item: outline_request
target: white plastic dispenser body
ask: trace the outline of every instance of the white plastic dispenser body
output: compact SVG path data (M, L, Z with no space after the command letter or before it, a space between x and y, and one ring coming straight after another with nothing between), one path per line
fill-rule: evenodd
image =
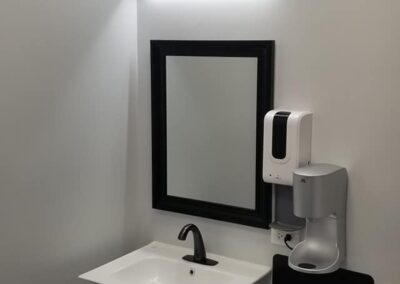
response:
M293 185L293 173L295 169L310 164L311 156L312 122L312 113L305 111L296 111L272 110L267 113L264 119L264 142L263 165L263 178L265 182L276 184L289 185Z

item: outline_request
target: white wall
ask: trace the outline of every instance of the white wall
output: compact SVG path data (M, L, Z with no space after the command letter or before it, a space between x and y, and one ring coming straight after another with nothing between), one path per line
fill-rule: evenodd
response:
M130 86L130 64L136 33L136 0L1 0L0 5L0 273L0 283L15 284L62 284L85 283L77 279L77 275L120 255L123 251L125 234L124 211L126 184L126 168L128 105Z
M400 34L398 30L400 23L400 2L396 0L319 0L141 0L138 7L139 47L139 92L132 97L130 147L130 179L129 186L136 201L128 214L141 216L130 223L141 228L137 231L135 247L154 239L177 244L176 236L179 230L185 223L194 222L201 228L210 251L270 265L272 254L278 251L287 253L286 249L278 249L269 245L269 233L262 230L151 209L151 152L149 39L259 39L276 39L276 86L275 95L276 107L312 110L315 114L313 145L313 161L336 163L348 168L350 176L348 208L348 268L372 274L378 284L399 284L400 272L397 266L400 252L400 224L398 220L400 193L398 182L400 158L400 129L398 122L400 99Z

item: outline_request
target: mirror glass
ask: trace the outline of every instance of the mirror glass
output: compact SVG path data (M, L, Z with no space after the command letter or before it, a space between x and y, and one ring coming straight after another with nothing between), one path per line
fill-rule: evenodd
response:
M256 184L256 150L257 72L258 61L257 57L218 57L196 56L166 56L166 71L167 177L167 195L217 203L251 209L255 209L256 205L255 182Z

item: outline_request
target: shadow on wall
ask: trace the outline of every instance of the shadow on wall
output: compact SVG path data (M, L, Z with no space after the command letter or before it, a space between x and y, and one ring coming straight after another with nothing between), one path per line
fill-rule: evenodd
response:
M0 137L0 283L17 284L63 284L84 283L76 278L79 274L121 255L124 236L124 197L126 186L126 159L127 105L129 93L129 64L132 39L128 38L131 28L129 24L136 17L130 9L133 0L1 0L0 5Z

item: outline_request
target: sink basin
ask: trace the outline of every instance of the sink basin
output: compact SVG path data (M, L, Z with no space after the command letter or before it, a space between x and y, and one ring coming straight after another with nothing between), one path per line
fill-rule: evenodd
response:
M189 262L182 259L182 256L193 253L193 249L189 249L157 242L154 242L146 246L111 262L80 276L80 278L96 283L105 284L125 284L129 283L142 284L246 284L256 283L271 271L270 267L250 263L208 253L208 257L219 262L216 266L207 266Z

